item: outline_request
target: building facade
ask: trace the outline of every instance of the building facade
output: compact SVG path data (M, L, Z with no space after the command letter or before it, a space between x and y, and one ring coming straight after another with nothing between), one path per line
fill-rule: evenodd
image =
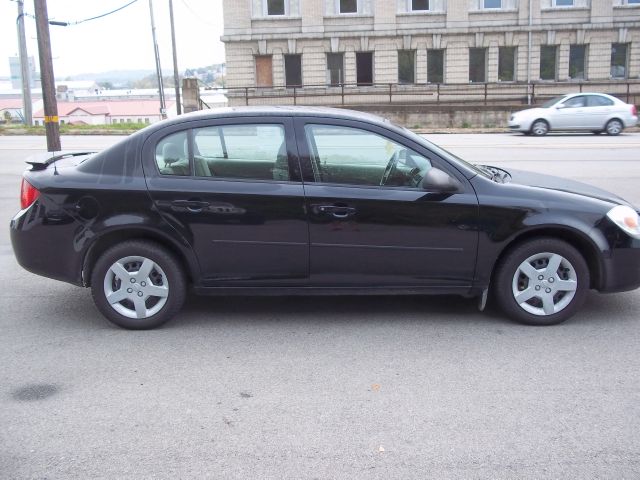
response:
M228 87L272 87L391 84L456 84L506 82L553 82L626 80L640 78L640 0L223 0L224 26Z

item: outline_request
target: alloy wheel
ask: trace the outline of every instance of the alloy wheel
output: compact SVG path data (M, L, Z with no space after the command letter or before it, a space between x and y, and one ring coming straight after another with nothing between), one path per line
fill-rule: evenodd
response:
M546 122L542 120L537 120L539 121L534 122L531 129L532 133L537 136L543 136L547 134L548 130L548 126Z
M606 130L608 135L617 135L621 133L623 127L622 126L621 122L617 120L612 120L607 123Z
M163 308L167 301L169 293L169 286L167 277L161 267L156 263L148 258L140 256L129 256L120 259L113 263L106 273L104 279L104 294L109 305L118 313L126 317L134 319L143 319L153 316Z
M512 293L517 304L528 313L539 316L548 316L560 312L570 304L576 293L578 282L576 271L572 264L564 257L555 253L544 252L533 255L529 257L519 265L514 274L512 284Z

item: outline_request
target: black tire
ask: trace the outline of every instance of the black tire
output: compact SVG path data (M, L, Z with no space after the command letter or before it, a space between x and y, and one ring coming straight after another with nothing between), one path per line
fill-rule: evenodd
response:
M552 238L542 237L519 244L504 255L497 265L493 283L492 292L499 306L507 316L518 322L530 325L543 326L561 323L575 314L584 302L590 283L590 276L587 264L580 252L566 242ZM552 274L544 269L544 259L548 254L561 256L562 262ZM523 274L520 268L528 263L534 270L536 278L532 279ZM515 292L522 294L532 292L535 296L519 304ZM542 312L547 306L543 297L552 302L554 308L559 308L555 313ZM571 292L559 286L564 285L573 285L575 289L571 298ZM542 257L531 262L526 261L538 256ZM542 266L539 271L533 264ZM555 280L550 280L552 275Z
M606 134L612 136L616 136L620 134L624 130L624 125L622 121L616 118L615 118L608 121L605 127Z
M184 302L186 294L186 281L183 269L175 257L164 248L153 242L137 240L131 240L115 245L103 253L94 265L91 276L91 288L94 301L100 312L110 321L116 325L127 329L138 330L151 329L162 325L178 313ZM107 291L115 287L111 294L125 295L125 283L112 269L120 260L129 259L121 264L124 273L131 275L132 288L127 284L126 290L132 292L113 306L107 299ZM140 318L132 318L125 313L137 314L138 301L142 303L141 311L146 313ZM145 260L149 260L153 266L148 275L141 271ZM133 278L137 272L148 281ZM156 292L162 292L158 295L152 295ZM137 293L141 298L134 298Z
M543 136L547 134L550 128L549 124L546 120L542 119L537 119L531 124L530 133L535 136Z

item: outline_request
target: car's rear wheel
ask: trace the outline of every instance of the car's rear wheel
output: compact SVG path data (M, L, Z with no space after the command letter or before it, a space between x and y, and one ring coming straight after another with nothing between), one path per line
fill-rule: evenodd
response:
M171 253L154 243L145 241L127 241L110 248L98 260L93 269L91 279L92 296L97 307L105 317L118 326L129 329L150 329L161 325L170 319L180 310L186 296L186 283L181 266Z
M605 127L605 130L608 135L615 136L619 135L622 131L624 127L621 121L617 119L612 119L607 122L607 123Z
M530 131L533 135L538 136L543 136L547 134L549 130L549 125L546 121L542 119L539 119L534 121L531 127Z
M540 238L522 243L506 254L497 267L494 285L494 294L499 305L509 317L519 322L532 325L553 325L564 321L575 314L585 300L590 281L588 267L582 255L572 246L563 241L551 238Z

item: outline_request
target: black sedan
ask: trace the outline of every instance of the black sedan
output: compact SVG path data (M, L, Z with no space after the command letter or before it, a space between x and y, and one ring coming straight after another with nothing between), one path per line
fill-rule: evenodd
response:
M74 152L29 161L31 168L23 176L21 196L22 209L11 221L11 238L16 258L24 268L40 275L91 288L97 308L112 322L125 328L142 329L158 326L179 312L189 287L199 294L231 295L386 294L454 294L478 298L482 309L490 291L501 308L512 319L534 325L551 325L567 319L579 309L589 288L608 293L640 287L640 230L637 210L616 195L576 182L537 174L469 164L411 132L374 116L332 108L270 108L222 109L186 115L152 125L100 153Z

